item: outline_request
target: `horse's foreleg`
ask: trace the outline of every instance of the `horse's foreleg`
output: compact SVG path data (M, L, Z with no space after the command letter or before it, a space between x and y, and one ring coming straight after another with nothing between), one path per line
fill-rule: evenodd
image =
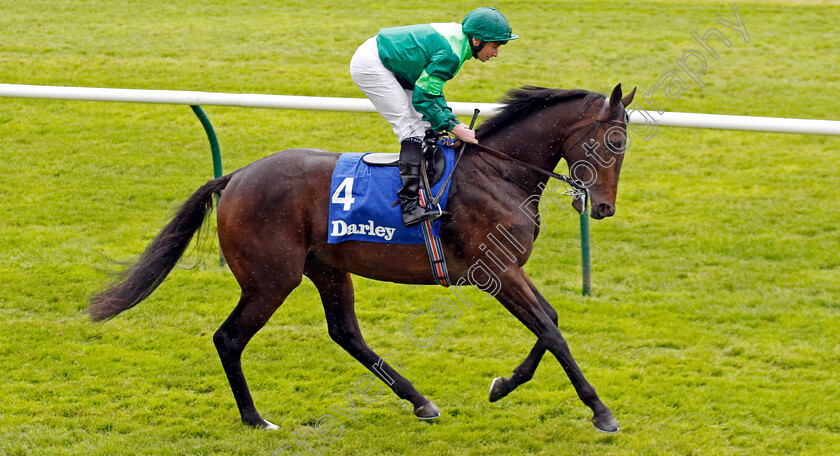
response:
M278 429L277 426L263 419L256 409L241 367L241 356L245 347L251 339L264 325L294 287L290 286L288 290L278 293L243 291L239 304L215 333L213 339L234 396L243 424L250 426L267 429Z
M546 347L538 340L526 358L514 370L510 378L499 377L494 378L490 386L489 399L490 402L495 402L505 397L511 392L521 385L531 380L540 362L546 351Z
M502 377L495 378L491 384L489 396L489 402L495 402L503 398L518 387L532 379L537 368L546 351L545 345L538 339L525 360L518 366L514 369L512 376L508 378ZM556 312L527 277L529 287L534 294L543 309L555 325L558 326L558 318Z
M354 294L350 273L326 266L311 257L307 264L306 274L318 288L324 307L330 337L346 351L392 389L399 398L410 401L414 407L414 414L420 419L430 419L440 417L440 412L437 406L417 391L409 381L384 360L388 359L404 371L404 366L391 356L380 357L366 344L362 336L354 310ZM378 389L368 384L368 395L362 400L374 399L380 394Z
M541 306L538 299L528 285L524 271L520 271L519 276L505 282L501 289L497 294L497 298L505 307L538 337L540 342L557 358L576 390L579 397L594 413L592 421L596 429L605 432L618 432L618 424L611 412L602 402L594 389L585 378L582 372L570 353L568 345L556 325Z

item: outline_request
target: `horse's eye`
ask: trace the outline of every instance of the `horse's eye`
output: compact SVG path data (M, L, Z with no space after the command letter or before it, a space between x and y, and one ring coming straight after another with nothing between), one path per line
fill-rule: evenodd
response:
M606 144L611 151L617 153L621 151L625 144L625 137L621 134L617 132L612 132L608 136Z

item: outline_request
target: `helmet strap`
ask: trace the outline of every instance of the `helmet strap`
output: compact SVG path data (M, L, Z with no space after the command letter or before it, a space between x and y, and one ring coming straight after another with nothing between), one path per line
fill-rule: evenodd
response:
M476 40L478 40L480 44L476 46L473 42L473 37L469 37L469 41L471 48L473 57L478 59L478 53L486 46L487 42L476 38Z

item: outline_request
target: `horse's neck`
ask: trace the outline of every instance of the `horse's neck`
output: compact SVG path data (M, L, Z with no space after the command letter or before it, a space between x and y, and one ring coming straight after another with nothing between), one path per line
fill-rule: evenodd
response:
M553 171L562 157L562 147L573 121L567 113L572 111L554 107L532 115L527 118L483 139L481 143L522 161L548 171ZM510 161L498 161L495 166L530 194L539 195L545 187L547 177L537 172Z

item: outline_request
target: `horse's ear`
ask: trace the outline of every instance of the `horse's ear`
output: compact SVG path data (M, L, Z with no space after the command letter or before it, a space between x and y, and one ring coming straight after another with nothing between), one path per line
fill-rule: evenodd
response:
M632 102L636 90L635 86L633 90L633 91L621 100L623 104L625 107L629 106Z
M621 84L619 83L614 89L611 95L610 100L610 110L613 110L617 108L618 104L621 100L622 95Z

